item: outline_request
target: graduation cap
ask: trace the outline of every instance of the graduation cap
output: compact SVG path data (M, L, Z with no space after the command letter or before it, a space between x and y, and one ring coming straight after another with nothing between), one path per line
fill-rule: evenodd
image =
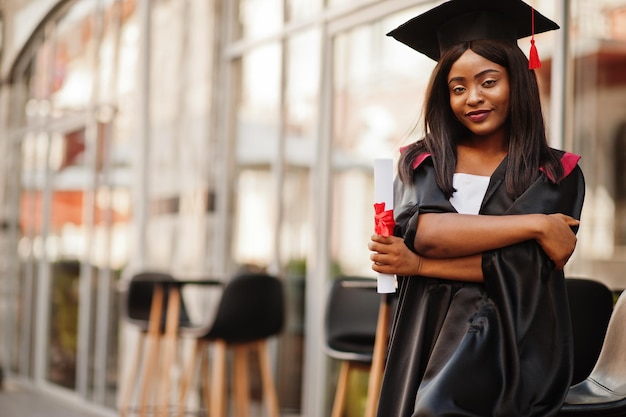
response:
M406 22L387 34L388 35L435 60L439 59L442 52L456 44L483 39L493 39L515 41L521 38L532 36L529 69L541 67L534 42L534 34L554 30L560 28L556 23L536 11L531 6L520 0L449 0Z

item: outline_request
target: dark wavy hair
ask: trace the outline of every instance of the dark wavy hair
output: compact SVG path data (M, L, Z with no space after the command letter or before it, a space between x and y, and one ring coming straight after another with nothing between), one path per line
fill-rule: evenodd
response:
M510 83L510 102L507 126L509 134L508 145L508 155L505 184L507 192L513 199L519 197L539 175L539 167L542 167L551 178L562 178L563 170L556 152L548 146L538 87L535 72L528 69L528 59L516 44L510 42L494 40L477 40L454 46L443 54L431 76L424 104L424 137L411 145L403 152L399 160L398 173L401 180L406 183L412 182L414 170L412 166L416 156L423 152L432 153L437 184L449 198L455 190L451 184L457 161L456 142L470 135L470 131L457 121L451 109L449 98L448 75L453 64L469 49L487 59L507 69Z

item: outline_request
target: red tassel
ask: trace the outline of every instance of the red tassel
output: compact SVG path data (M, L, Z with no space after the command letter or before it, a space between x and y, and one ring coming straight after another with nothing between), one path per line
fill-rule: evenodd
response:
M531 46L529 58L529 70L533 70L541 67L542 65L538 55L537 49L535 45L534 34L534 28L535 24L534 19L534 7L531 7L532 11L531 24L531 31L532 35L531 40Z
M535 40L531 38L531 45L529 61L529 69L532 70L539 68L542 66L540 59L538 55L537 49L535 45Z

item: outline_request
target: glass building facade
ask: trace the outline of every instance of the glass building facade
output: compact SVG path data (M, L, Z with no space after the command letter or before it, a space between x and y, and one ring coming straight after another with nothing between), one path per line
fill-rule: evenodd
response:
M397 157L399 147L419 137L422 101L433 62L385 36L385 32L438 2L414 0L126 0L23 1L3 0L0 4L0 243L4 253L0 276L0 363L9 377L80 399L106 410L116 409L135 338L134 329L125 323L120 306L124 287L134 272L160 269L184 278L228 277L240 269L266 269L282 278L287 294L287 324L271 348L281 410L284 416L327 416L336 380L336 366L324 356L323 314L328 282L338 275L372 276L367 245L372 230L373 158L381 156ZM618 290L626 287L626 127L626 0L536 0L531 3L562 26L561 31L536 36L543 67L537 71L552 145L581 154L588 190L576 252L566 270L567 275L593 277ZM356 385L349 413L359 415L363 394ZM195 308L210 310L215 300L198 298ZM529 47L528 39L519 41L524 51Z

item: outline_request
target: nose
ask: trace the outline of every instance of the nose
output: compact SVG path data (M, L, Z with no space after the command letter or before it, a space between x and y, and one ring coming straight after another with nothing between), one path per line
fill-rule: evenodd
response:
M472 88L470 89L469 90L467 100L467 104L471 106L475 106L480 104L484 102L483 93L481 89L479 88Z

